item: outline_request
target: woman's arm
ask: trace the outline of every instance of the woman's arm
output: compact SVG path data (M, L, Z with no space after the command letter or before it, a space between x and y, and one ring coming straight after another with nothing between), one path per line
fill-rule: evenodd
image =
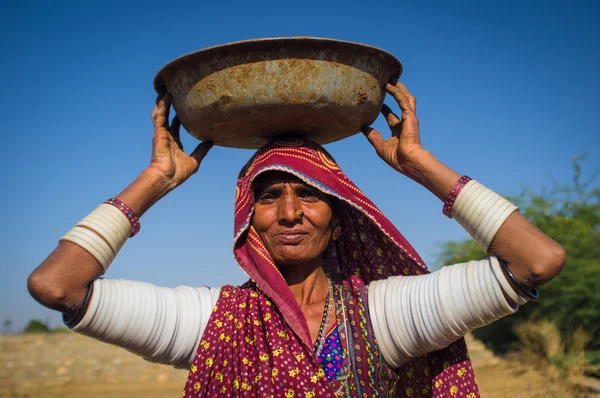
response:
M179 120L175 118L172 125L168 126L170 99L168 95L158 100L152 115L154 134L152 148L152 159L149 167L143 171L137 179L115 198L127 204L139 218L156 202L178 186L198 170L200 163L212 146L210 142L201 143L189 156L183 152L179 136ZM27 283L30 294L43 305L61 312L69 317L78 312L86 295L89 284L103 274L103 268L93 255L78 245L69 241L62 241L52 253L30 274Z
M382 110L392 131L392 137L386 140L375 129L365 128L363 131L382 159L396 170L425 187L442 201L445 201L448 194L461 176L442 163L420 145L419 124L416 114L416 100L400 82L386 85L387 92L393 95L402 111L401 121L386 105ZM566 260L566 252L560 245L534 226L516 211L509 216L496 233L488 249L489 253L505 261L519 282L528 288L533 288L549 281L559 273Z

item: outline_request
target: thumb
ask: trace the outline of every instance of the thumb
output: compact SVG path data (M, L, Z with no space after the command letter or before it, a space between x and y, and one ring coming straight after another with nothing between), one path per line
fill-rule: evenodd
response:
M215 144L211 141L204 141L198 145L190 155L190 157L194 158L197 162L199 166L200 164L209 151L214 145Z
M385 141L381 135L377 130L370 127L363 127L361 130L371 144L375 149L378 153L382 147L383 146Z

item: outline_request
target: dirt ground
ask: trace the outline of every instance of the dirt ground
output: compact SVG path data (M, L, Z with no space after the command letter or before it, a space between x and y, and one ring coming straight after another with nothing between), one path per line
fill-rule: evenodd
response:
M149 363L126 351L70 332L54 334L0 336L0 397L129 397L133 396L154 397L180 397L188 371ZM480 342L469 339L470 351L482 397L542 397L547 398L600 396L589 394L576 394L565 385L557 382L549 382L533 368L524 367L516 362L506 361L493 356Z

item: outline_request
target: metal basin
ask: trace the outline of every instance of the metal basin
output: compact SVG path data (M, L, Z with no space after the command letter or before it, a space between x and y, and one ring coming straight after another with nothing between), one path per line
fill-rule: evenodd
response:
M201 140L211 140L222 146L244 148L258 148L273 138L284 135L292 135L307 138L323 145L358 133L361 127L371 124L380 112L385 94L384 87L391 77L400 77L402 66L396 58L383 50L360 44L329 39L302 37L291 37L242 41L209 48L183 56L169 63L159 71L154 81L156 92L166 91L172 94L173 106L183 125L190 134Z

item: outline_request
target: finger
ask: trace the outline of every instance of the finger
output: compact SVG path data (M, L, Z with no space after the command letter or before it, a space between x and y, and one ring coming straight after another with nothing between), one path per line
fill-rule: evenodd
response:
M365 127L361 129L361 130L371 144L375 149L379 153L379 149L383 146L385 141L381 135L378 131L370 127Z
M399 124L401 122L400 120L386 104L383 104L381 112L386 119L388 124L390 128L392 128Z
M209 151L214 145L215 144L211 141L204 141L198 145L190 155L190 157L194 158L197 162L199 166L200 164Z
M400 89L403 94L407 97L410 105L411 105L413 112L417 113L416 112L416 98L410 92L403 83L396 81L395 86L399 89Z
M180 131L181 123L177 115L173 119L169 130L172 136L177 144L181 150L183 150L183 146L181 141L180 138Z
M152 120L155 127L168 127L167 122L168 122L169 112L171 101L170 94L166 93L163 97L158 96L156 104L154 110L152 114Z
M402 117L404 119L406 113L414 113L414 110L411 105L407 96L401 88L394 86L390 84L386 84L386 89L394 98L403 112ZM397 83L400 84L402 83Z

